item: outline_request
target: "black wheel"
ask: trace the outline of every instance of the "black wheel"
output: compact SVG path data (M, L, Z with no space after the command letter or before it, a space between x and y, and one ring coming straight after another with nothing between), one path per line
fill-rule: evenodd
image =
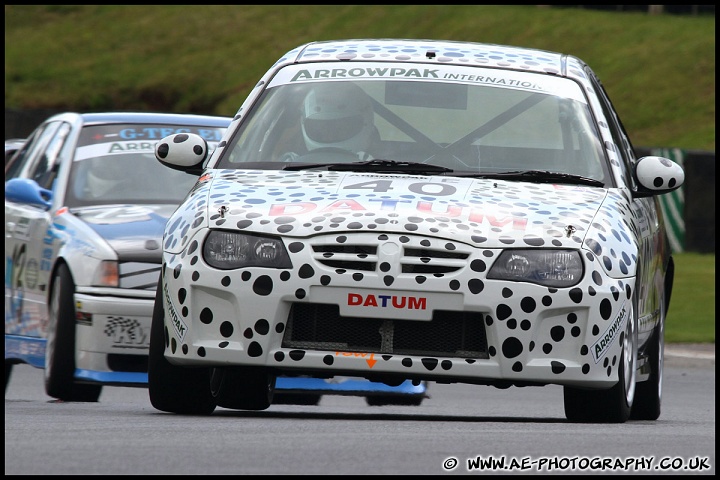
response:
M219 406L231 409L254 410L266 410L272 403L275 389L276 377L265 368L259 367L227 367L214 369L211 381L211 390Z
M102 390L102 386L97 385L77 383L74 378L76 366L76 329L74 296L75 288L74 282L68 268L65 264L60 264L54 279L49 303L44 375L45 381L45 388L47 395L65 401L88 402L97 402Z
M634 399L636 386L637 348L636 309L633 305L627 321L625 330L620 334L620 340L622 347L618 372L619 381L612 388L605 390L594 390L582 389L566 386L564 388L564 406L566 418L572 422L593 423L623 423L628 420Z
M148 363L148 386L150 401L154 408L167 412L191 415L210 415L217 407L210 388L210 368L188 367L181 367L173 365L166 359L164 353L169 338L165 330L165 315L162 296L163 288L161 276L157 289L153 312L151 327Z
M272 403L275 405L279 404L290 405L294 405L317 406L321 399L322 395L318 394L288 393L275 391Z
M13 364L7 360L5 360L5 390L6 392L7 388L10 378L12 371Z
M664 313L655 329L648 352L648 360L650 365L651 373L646 381L638 383L636 387L635 397L631 413L630 418L636 420L655 420L660 417L661 410L664 354Z
M366 403L370 406L388 406L392 405L399 406L420 406L424 398L421 396L388 396L374 395L366 397Z

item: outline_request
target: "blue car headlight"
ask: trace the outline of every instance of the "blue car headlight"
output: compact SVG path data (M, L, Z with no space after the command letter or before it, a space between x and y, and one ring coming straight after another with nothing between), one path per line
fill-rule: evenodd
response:
M541 249L523 250L505 250L494 263L488 274L487 279L528 282L550 287L560 288L573 286L580 282L583 274L583 263L579 252L574 250L545 250Z
M203 247L203 257L206 263L212 267L224 270L251 267L284 268L291 268L292 264L282 241L276 238L217 230L213 230L208 234Z

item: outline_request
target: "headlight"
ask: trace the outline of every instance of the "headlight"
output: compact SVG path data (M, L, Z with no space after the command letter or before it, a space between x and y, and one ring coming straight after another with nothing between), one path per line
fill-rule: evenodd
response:
M109 287L119 287L119 279L118 262L113 260L105 260L100 262L99 266L95 272L92 282L92 286Z
M579 252L572 250L505 250L494 263L486 278L491 279L528 282L550 287L568 287L576 285L581 280L583 272L583 263Z
M283 244L279 239L231 232L214 230L210 232L205 241L203 249L203 257L206 263L212 267L225 270L249 267L288 268L293 267Z

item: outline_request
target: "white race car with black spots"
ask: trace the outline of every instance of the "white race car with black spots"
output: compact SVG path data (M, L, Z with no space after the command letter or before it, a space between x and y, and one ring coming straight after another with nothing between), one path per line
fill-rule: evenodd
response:
M167 224L162 243L163 258L150 339L149 384L151 403L160 411L209 415L216 407L261 410L272 405L277 376L303 376L321 379L346 375L394 386L407 382L460 382L499 387L563 385L566 416L572 421L607 422L658 418L661 406L664 320L671 296L673 262L657 197L680 187L685 179L681 167L668 159L653 156L638 158L598 78L582 60L563 54L515 47L444 41L371 39L308 43L287 53L271 67L241 106L217 149L206 159L204 139L193 135L170 135L156 146L156 158L166 166L198 175L198 182Z

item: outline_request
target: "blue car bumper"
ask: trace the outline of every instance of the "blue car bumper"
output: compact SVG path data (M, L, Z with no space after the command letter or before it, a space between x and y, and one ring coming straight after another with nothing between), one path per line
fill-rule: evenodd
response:
M400 395L425 396L428 387L424 381L415 386L412 381L407 380L398 386L394 387L378 382L372 382L361 378L341 377L326 379L303 377L278 377L276 383L276 390L298 393L326 394L368 396L373 395Z

